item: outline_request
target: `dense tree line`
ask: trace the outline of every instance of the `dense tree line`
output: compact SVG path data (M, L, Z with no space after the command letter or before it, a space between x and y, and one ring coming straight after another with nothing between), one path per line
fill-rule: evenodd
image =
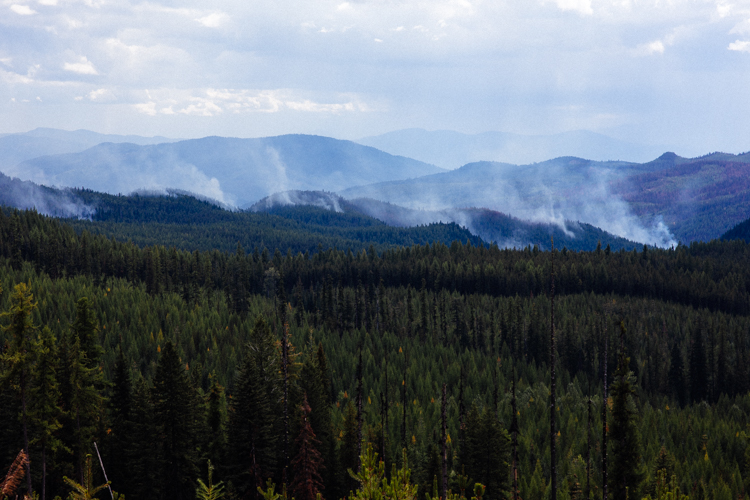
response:
M420 495L441 496L443 467L452 493L472 496L475 481L487 486L483 496L491 500L513 496L512 457L516 456L520 498L550 496L550 351L557 354L556 429L557 498L601 497L605 482L601 463L607 450L609 497L636 498L678 488L696 498L738 498L746 493L750 450L745 432L750 411L746 244L720 242L644 252L555 252L555 345L549 344L553 298L548 294L552 254L531 248L513 251L456 243L357 253L327 249L308 255L265 251L187 252L161 247L142 247L71 230L68 226L31 213L13 212L0 215L0 258L2 371L0 460L9 465L21 448L30 451L30 487L50 498L67 493L63 475L81 482L95 441L114 489L130 498L192 498L211 461L231 498L258 498L268 479L297 498L342 498L362 485L359 455L371 450L384 460L384 476L392 482L391 467L407 464ZM443 383L445 387L445 436L441 431ZM608 401L602 399L605 379L609 386ZM603 451L603 428L609 444Z

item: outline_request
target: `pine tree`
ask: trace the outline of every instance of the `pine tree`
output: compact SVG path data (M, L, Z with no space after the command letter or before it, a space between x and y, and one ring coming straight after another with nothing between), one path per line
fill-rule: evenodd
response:
M355 406L350 399L343 413L342 438L340 449L341 455L340 461L342 471L345 475L340 482L346 490L354 489L356 485L346 472L348 470L357 471L360 465L357 451L359 448L359 429L357 417L357 412Z
M35 435L30 444L38 444L41 450L42 473L41 492L41 500L46 500L47 482L47 464L51 455L64 447L56 432L62 427L60 420L63 413L61 406L61 395L57 378L57 369L59 362L55 338L48 326L44 326L35 345L36 357L36 364L33 371L31 389L31 406L29 415L35 429Z
M196 451L194 448L195 434L193 415L193 402L194 394L186 373L185 366L180 360L172 342L168 340L162 350L154 379L152 394L154 405L154 414L158 429L158 438L161 444L160 450L161 478L164 482L162 498L180 500L193 498L195 490L195 480L198 474Z
M680 407L684 407L686 403L686 395L684 365L682 353L678 343L675 340L671 352L671 362L669 372L669 381L672 392Z
M76 336L68 354L68 370L70 377L70 395L68 415L72 421L73 433L70 447L73 451L76 459L76 466L80 482L84 481L84 474L85 458L102 411L105 400L101 395L97 387L102 385L102 375L97 367L91 367L87 357L80 344L80 339Z
M81 297L76 304L76 316L74 321L71 325L71 330L75 336L79 339L81 348L85 356L87 367L97 366L101 357L104 352L99 340L99 328L94 314L91 308L87 297Z
M132 448L131 442L133 431L132 409L133 405L133 390L130 370L120 344L118 351L114 372L114 376L111 396L109 400L110 422L110 430L107 449L108 467L112 483L118 490L127 495L131 495L127 473L131 459L130 452Z
M506 430L502 429L494 411L486 407L480 410L476 404L472 404L466 418L466 434L464 450L462 450L463 460L467 473L473 480L483 484L487 487L487 499L504 499L510 491L509 480L510 439Z
M616 370L612 387L612 420L610 428L612 455L612 466L610 474L613 498L617 500L626 500L626 498L637 498L638 490L642 476L640 468L640 432L638 426L638 411L636 403L635 380L633 373L629 369L629 360L621 347L618 359L618 365ZM620 323L622 336L625 331L624 323Z
M230 454L229 475L239 494L255 498L257 494L257 488L263 484L263 478L270 476L277 467L279 431L275 428L280 410L277 402L281 399L280 382L278 373L280 364L279 354L274 344L274 338L268 324L263 317L258 316L251 334L251 340L245 345L243 361L235 384L235 390L232 398L229 422Z
M127 498L160 498L162 488L164 484L160 477L158 458L159 450L159 443L157 438L159 430L151 401L151 390L145 380L141 379L134 385L131 413L133 424L128 446L125 451L129 459L128 467L123 473L127 479L125 484L117 487L126 486L127 492Z
M311 410L305 393L300 409L301 416L300 432L295 443L297 451L296 455L292 461L292 468L294 475L291 485L291 490L296 494L295 498L299 500L314 500L323 488L322 478L320 472L323 467L322 458L318 449L320 442L317 438L311 424Z
M32 319L32 314L37 306L29 286L24 283L19 283L14 288L10 308L7 312L0 314L0 318L9 318L9 324L2 329L9 334L9 344L6 350L0 356L3 369L1 381L5 384L10 384L14 386L21 406L20 419L23 433L24 451L27 457L29 456L29 434L30 386L35 355L35 346L33 340L33 335L37 328ZM29 495L33 494L30 459L26 463L27 490Z
M705 400L707 396L708 380L707 366L706 361L701 324L700 323L693 329L692 338L692 344L690 352L690 390L691 400L693 403Z

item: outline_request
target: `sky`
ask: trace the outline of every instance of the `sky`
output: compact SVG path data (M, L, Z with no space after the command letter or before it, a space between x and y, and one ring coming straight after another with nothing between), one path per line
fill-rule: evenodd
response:
M208 136L260 137L289 133L311 133L350 140L405 128L445 129L468 133L499 131L538 135L585 129L635 143L662 145L687 157L719 150L736 153L750 150L750 1L721 0L262 0L218 1L0 0L0 133L22 132L39 127L186 138Z

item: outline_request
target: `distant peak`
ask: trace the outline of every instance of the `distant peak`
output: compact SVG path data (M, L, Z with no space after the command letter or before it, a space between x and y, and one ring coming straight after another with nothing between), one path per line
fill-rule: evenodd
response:
M678 159L680 157L673 152L666 152L656 159L659 161L674 161Z

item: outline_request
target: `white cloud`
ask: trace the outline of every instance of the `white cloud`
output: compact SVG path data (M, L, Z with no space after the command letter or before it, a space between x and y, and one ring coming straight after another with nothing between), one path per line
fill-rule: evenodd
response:
M592 9L591 0L554 0L560 10L567 11L575 11L581 14L588 15L594 14Z
M32 9L28 5L14 4L10 6L10 10L15 13L19 15L25 15L23 16L33 15L38 13Z
M224 24L229 21L229 16L222 12L215 12L206 16L194 19L205 27L214 28L219 28Z
M37 0L37 1L40 5L49 6L55 6L58 4L58 0Z
M750 41L737 40L729 44L728 50L742 52L746 52L750 53Z
M149 116L154 116L157 114L156 109L156 103L152 102L143 103L135 104L134 107L139 113L145 114Z
M133 105L138 112L149 116L162 115L180 115L211 117L227 113L237 114L242 113L259 113L270 114L286 111L325 114L358 113L371 112L374 108L355 96L340 96L338 102L325 102L301 96L298 92L284 89L279 90L209 89L200 90L159 89L146 91L144 95L148 100Z
M93 90L87 94L87 98L91 101L98 102L113 102L117 100L117 97L111 89L102 88Z
M0 80L10 84L29 84L34 82L34 80L28 76L21 75L14 72L5 71L0 68Z
M646 55L659 54L663 54L665 51L665 47L664 43L660 40L656 40L640 46L640 51Z
M80 74L87 75L97 75L99 74L90 61L84 56L80 57L78 62L72 63L65 63L63 67L64 70Z

